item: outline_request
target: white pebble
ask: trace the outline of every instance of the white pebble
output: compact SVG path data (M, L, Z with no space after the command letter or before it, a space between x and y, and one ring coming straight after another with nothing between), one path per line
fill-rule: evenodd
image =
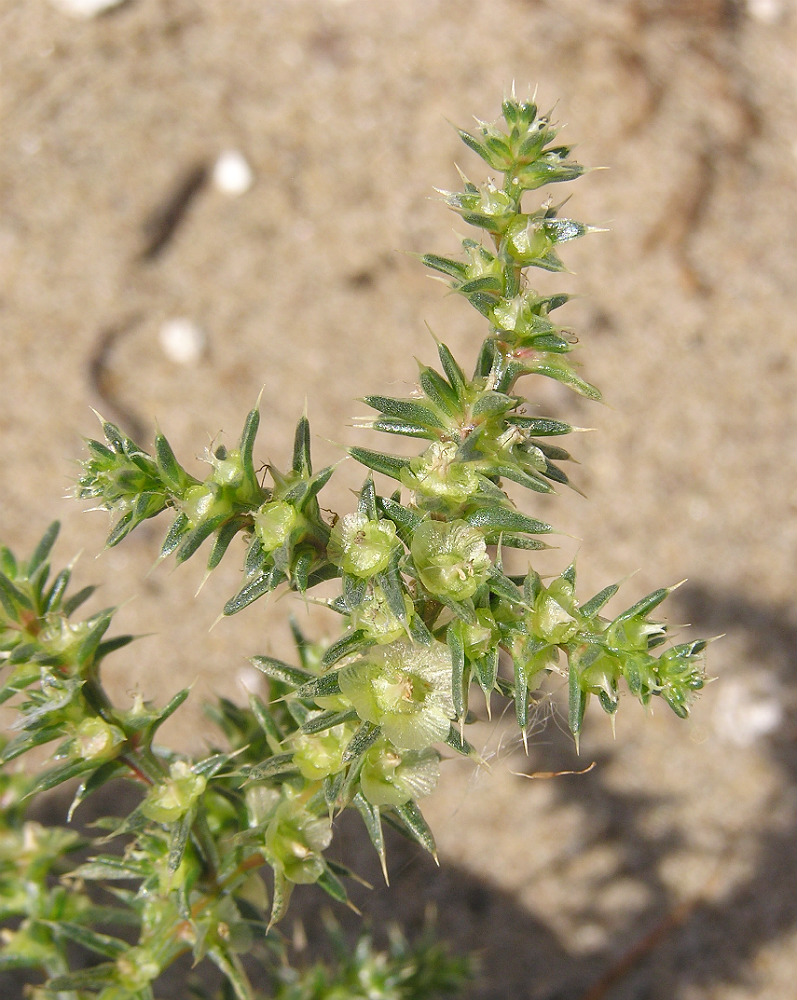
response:
M232 196L240 195L249 190L254 180L253 172L248 162L240 152L233 150L229 150L222 153L218 158L213 168L212 179L216 188L223 193Z
M205 352L206 338L204 331L191 320L183 317L178 317L165 321L162 325L159 332L159 341L164 354L173 362L185 365L196 364Z
M748 0L747 5L750 16L762 23L770 25L777 23L780 20L783 13L783 5L780 0Z
M779 728L783 721L784 711L776 692L764 686L735 679L728 679L718 686L713 716L714 727L717 734L728 742L744 748L749 747Z
M50 0L53 5L71 16L89 18L95 17L108 10L121 5L127 0Z

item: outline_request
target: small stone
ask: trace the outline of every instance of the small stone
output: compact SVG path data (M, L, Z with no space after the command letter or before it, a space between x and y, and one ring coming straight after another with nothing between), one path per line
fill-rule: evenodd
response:
M65 13L75 17L88 18L95 17L127 1L125 0L50 0L53 5Z
M783 3L779 0L748 0L747 4L748 12L752 18L762 23L769 25L775 24L781 19L783 12Z
M165 321L159 330L159 341L164 354L172 361L179 364L188 365L195 364L201 359L206 347L206 336L203 330L190 319L183 317L177 317Z
M213 168L212 177L214 186L223 193L232 196L238 196L249 190L254 180L253 172L248 162L240 152L233 150L229 150L222 153L218 158Z
M729 680L723 682L718 691L714 708L714 728L718 735L728 742L743 748L750 747L779 728L784 718L784 711L776 692L763 685L751 683L740 679Z

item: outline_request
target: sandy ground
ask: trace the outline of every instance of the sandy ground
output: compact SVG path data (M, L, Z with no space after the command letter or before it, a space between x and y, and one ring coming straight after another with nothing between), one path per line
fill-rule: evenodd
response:
M604 717L592 720L580 761L600 765L587 776L532 783L515 774L580 766L566 737L548 724L526 761L496 722L479 736L494 762L488 774L455 763L426 810L439 836L442 871L397 848L392 892L362 899L365 911L418 923L423 898L436 901L443 930L459 949L480 948L485 975L473 995L486 1000L782 1000L795 995L797 928L794 672L795 432L794 314L797 255L797 8L792 0L559 0L239 0L131 0L103 18L76 20L44 0L0 0L2 99L0 258L0 508L3 540L24 552L54 517L64 522L61 558L85 551L77 576L103 583L102 603L122 603L118 628L152 634L108 663L109 685L123 701L138 689L157 700L194 681L193 706L167 736L196 745L200 699L214 692L241 693L247 654L286 651L285 602L256 607L207 633L222 603L236 588L236 568L221 568L194 599L203 567L150 570L163 529L155 523L95 562L108 522L64 500L84 436L97 433L90 406L151 442L155 419L186 460L222 433L234 441L247 411L264 388L259 457L286 464L292 427L307 401L319 464L339 458L338 442L368 442L350 425L365 392L403 393L414 380L413 356L434 360L426 322L464 359L483 335L478 318L399 251L455 251L452 219L433 197L433 186L456 187L455 160L477 179L484 172L445 122L495 117L504 90L537 85L587 164L608 166L574 185L570 214L608 229L566 252L574 274L541 285L579 293L567 317L580 336L585 376L604 389L609 406L582 403L553 384L526 387L543 412L597 430L576 440L576 480L587 495L540 501L534 511L569 533L542 568L562 568L577 550L583 596L626 576L625 600L688 576L669 613L698 635L726 634L711 650L712 684L688 723L623 705L614 742ZM180 364L162 351L158 331L173 318L187 318L206 332L208 349L194 364ZM208 179L213 163L228 148L244 154L255 182L238 198L222 193ZM362 474L344 464L333 501L346 505ZM359 834L343 837L350 860L368 869ZM152 223L182 190L184 198L170 225Z

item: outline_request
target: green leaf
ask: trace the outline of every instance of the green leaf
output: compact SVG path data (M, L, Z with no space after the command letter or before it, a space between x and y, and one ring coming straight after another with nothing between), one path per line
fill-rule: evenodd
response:
M308 419L304 416L298 421L295 434L292 467L294 472L304 477L309 477L312 473L312 468L310 450L310 431Z
M495 566L491 566L489 572L489 585L491 592L515 605L519 605L523 603L520 591L516 585Z
M118 760L111 760L102 765L90 774L79 786L73 798L68 811L67 819L70 823L74 812L85 799L95 791L112 780L123 775L130 775L130 769L128 765Z
M345 749L342 756L342 763L346 764L363 755L381 736L381 728L365 720L357 730Z
M38 776L24 797L29 798L38 793L49 790L60 784L96 768L96 762L79 761L71 761L48 770Z
M268 927L268 931L284 916L287 910L293 888L293 883L289 882L281 870L274 868L274 880L272 905Z
M45 563L54 545L60 530L60 522L54 521L50 525L40 541L37 545L27 565L28 576L31 576L39 567Z
M393 418L379 416L366 425L375 431L418 439L433 440L438 440L439 434L428 427L403 421Z
M469 678L466 674L466 662L462 632L462 627L458 621L448 626L446 637L452 660L452 698L457 719L463 719L467 713L468 703L468 694Z
M239 612L267 593L276 588L285 578L284 573L273 566L270 571L254 579L244 587L231 599L225 605L222 613L226 616L230 616Z
M436 270L456 279L463 280L467 277L467 267L464 263L460 262L433 254L425 254L420 257L422 263L431 269Z
M44 726L31 731L26 728L23 732L7 742L0 752L0 763L6 764L29 750L57 739L63 738L65 731L62 723L50 726Z
M350 456L370 469L400 481L401 471L409 466L409 459L385 454L357 447L351 447L346 450Z
M50 926L55 933L62 934L88 950L113 960L126 953L130 947L129 943L108 935L93 930L80 924L70 921L58 920L60 921L43 921L46 925Z
M587 697L580 684L580 674L575 664L571 662L568 675L568 724L576 743L577 752L579 745L579 739L586 707Z
M243 522L240 519L234 518L221 527L215 540L208 559L207 568L211 570L215 569L219 564L230 544L243 526Z
M168 855L168 869L170 873L176 872L181 863L194 821L196 812L195 808L192 808L171 828Z
M216 531L230 516L228 512L223 512L202 522L188 532L183 538L175 556L178 566L188 560L208 537Z
M348 904L348 896L344 886L341 882L331 870L332 863L328 862L327 866L317 881L317 885L336 901L343 904Z
M474 662L475 671L479 684L487 698L495 688L497 678L499 661L499 649L496 645L496 647L483 656L477 658Z
M377 505L381 514L396 524L400 536L407 546L411 542L414 532L422 522L423 518L408 508L389 498L377 497Z
M619 589L619 584L612 584L603 589L592 598L580 607L580 612L583 617L588 619L594 617L617 592Z
M303 669L292 666L278 659L267 656L253 656L250 661L256 668L271 679L276 680L291 687L300 687L309 681L314 679L314 675Z
M252 482L256 482L256 476L253 461L253 453L254 445L259 426L260 418L259 410L255 407L247 416L240 440L239 448L242 464L246 477Z
M321 697L328 697L340 694L339 675L337 671L326 674L322 676L313 678L300 686L296 692L297 696L303 699L315 699Z
M68 586L71 576L71 571L67 568L58 573L52 585L46 595L43 596L42 605L44 613L50 612L57 608Z
M413 401L395 399L382 396L367 396L362 399L366 404L379 411L386 416L396 418L402 421L420 428L444 428L443 424L439 417L429 408Z
M181 512L177 516L171 526L162 544L160 552L160 558L164 558L169 555L176 549L184 535L190 530L190 523L188 518L185 514Z
M87 586L74 594L68 599L63 602L61 609L65 617L69 617L92 596L96 589L96 586Z
M156 464L162 480L173 495L181 495L192 479L180 465L168 441L162 433L157 433L155 439L155 456Z
M79 866L70 873L73 877L94 881L139 880L147 875L149 864L146 859L121 856L117 855L99 855Z
M8 615L13 621L17 621L19 613L23 609L32 610L31 602L27 595L20 590L6 575L0 572L0 602Z
M473 526L482 528L492 532L500 532L507 531L534 534L551 533L554 529L550 524L537 520L505 507L496 504L476 508L465 514L464 520Z
M454 358L447 346L438 342L437 347L440 360L445 374L451 386L459 399L464 393L466 386L466 379L464 373Z
M278 754L266 760L259 764L249 767L246 771L247 779L255 781L267 780L284 773L297 770L293 760L293 753L288 753Z
M233 990L236 1000L254 1000L253 992L240 959L229 948L225 947L217 940L207 951L207 957L216 965L226 978ZM276 921L272 910L272 923ZM276 887L275 889L275 904L276 902Z
M371 520L377 520L378 516L375 487L373 477L369 475L366 479L360 492L358 499L358 512L367 516Z
M653 610L667 598L674 588L659 588L646 596L622 613L613 621L618 622L622 622L635 617L644 618L649 612Z
M135 526L133 519L134 514L132 510L129 510L117 521L106 539L106 547L110 548L118 545Z
M323 667L329 667L344 657L369 648L374 644L373 640L367 639L363 630L358 629L343 636L329 647L324 654L322 661Z
M104 987L112 987L116 984L117 976L117 967L115 962L111 963L102 963L89 968L62 975L57 975L47 981L47 992L53 994L65 993L69 991L100 990Z
M342 710L332 710L324 712L317 716L311 717L300 726L301 732L307 735L311 735L328 730L339 724L357 719L358 717L355 709L346 709Z
M437 372L428 367L421 365L420 369L419 382L422 389L432 402L444 412L451 416L455 416L459 413L460 407L459 400L455 391Z
M113 608L100 615L88 634L83 640L78 648L76 655L76 659L79 664L84 665L94 656L100 644L101 639L109 627L113 613Z
M379 857L386 884L389 884L386 860L386 851L379 807L371 805L360 791L353 798L353 804L362 818L370 839Z
M404 829L411 837L433 856L437 860L436 846L432 832L418 807L414 802L410 801L404 805L392 807L391 811L398 816ZM390 814L389 812L384 814L387 818Z
M450 728L449 733L444 742L458 753L465 756L473 757L477 757L478 755L474 748L468 741L463 739L460 733L456 727L452 725Z

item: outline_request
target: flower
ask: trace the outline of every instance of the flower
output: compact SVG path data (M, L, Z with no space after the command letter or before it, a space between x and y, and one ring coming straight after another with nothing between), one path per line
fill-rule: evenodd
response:
M472 597L478 588L486 579L491 565L483 534L476 528L463 521L443 522L430 520L421 524L415 532L411 547L412 557L421 582L431 594L459 601Z
M333 528L328 546L329 557L346 573L359 578L367 579L381 572L387 568L392 553L397 544L396 528L392 521L385 519L371 520L364 512L346 514Z
M424 496L452 504L463 504L479 490L479 477L472 463L458 460L458 448L454 442L433 442L422 455L410 458L409 467L401 470L401 481L404 486Z
M407 625L413 613L412 600L405 594L403 595L404 613L403 620L394 613L382 588L376 586L352 612L352 624L354 628L363 630L366 636L379 644L387 644L399 639L407 633Z
M398 751L386 741L381 741L367 752L360 774L360 782L363 793L371 804L377 806L398 806L432 793L439 779L439 754L432 747L417 751Z
M203 775L195 773L186 761L178 760L170 764L170 773L163 783L154 786L140 807L143 815L156 822L167 824L174 823L187 813L205 790L207 782Z
M331 823L328 818L314 816L300 799L288 797L281 802L274 813L267 828L265 842L269 862L291 882L299 884L310 884L316 882L324 872L325 866L322 852L330 844L332 837Z
M447 646L436 641L427 646L401 639L389 645L376 647L364 657L339 671L340 690L350 701L361 719L380 726L386 738L401 750L421 750L448 737L451 719L455 717L452 695L452 672L451 655Z

